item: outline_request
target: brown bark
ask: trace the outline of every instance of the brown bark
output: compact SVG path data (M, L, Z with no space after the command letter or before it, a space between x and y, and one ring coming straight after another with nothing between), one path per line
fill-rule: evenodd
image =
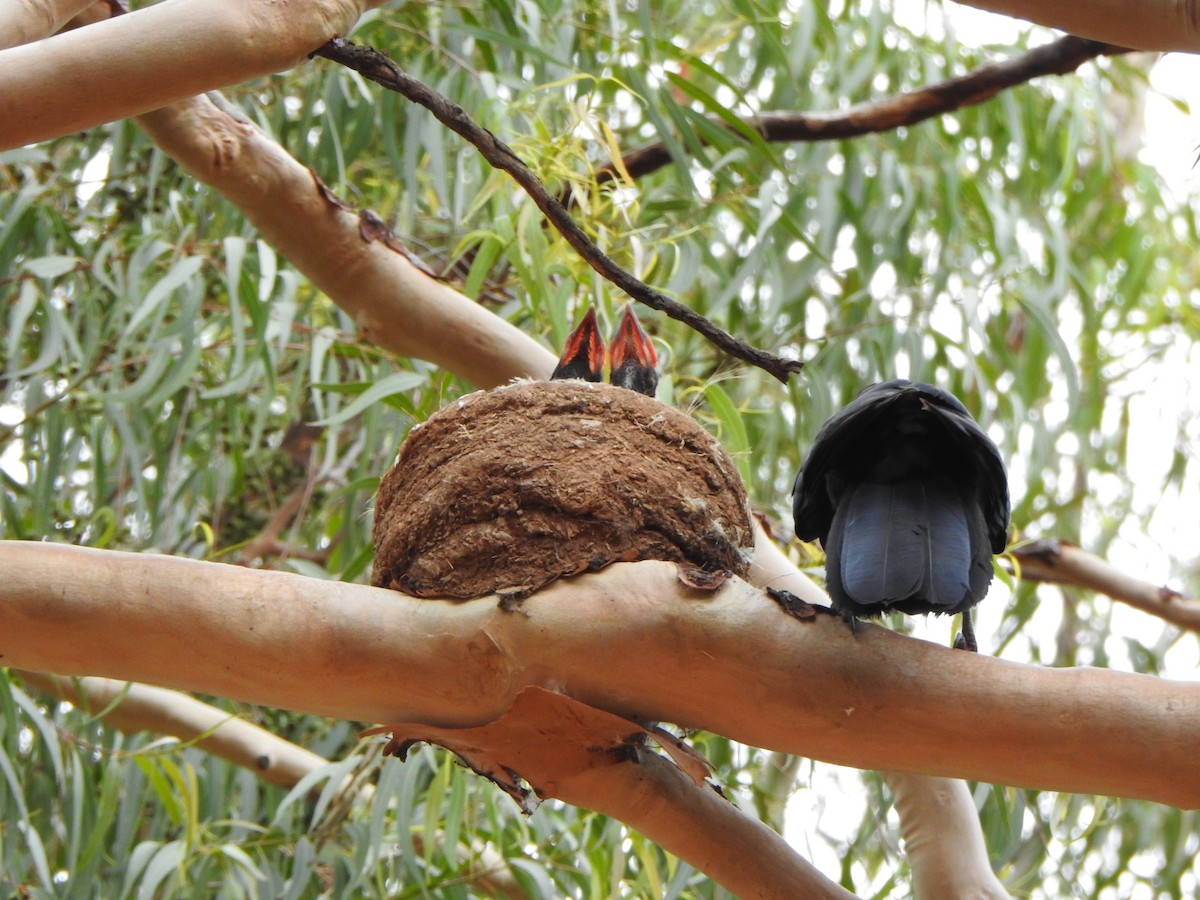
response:
M1097 56L1126 53L1119 47L1069 36L1019 55L919 89L833 111L803 112L769 112L745 123L768 142L812 142L848 139L874 133L881 133L916 124L961 108L986 102L1000 92L1026 83L1040 76L1067 74ZM620 170L636 180L670 163L669 151L663 142L652 142L622 156L620 167L609 165L597 170L597 182L602 183L615 179ZM720 127L727 127L721 122L713 122Z

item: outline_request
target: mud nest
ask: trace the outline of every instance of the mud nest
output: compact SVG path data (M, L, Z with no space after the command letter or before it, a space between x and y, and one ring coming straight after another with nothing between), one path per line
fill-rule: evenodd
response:
M418 596L465 599L496 593L521 597L560 577L598 569L612 562L652 559L676 561L695 576L746 573L754 540L746 494L735 467L718 443L693 420L653 399L622 388L572 381L518 383L464 397L412 430L394 465L382 479L375 506L373 584Z

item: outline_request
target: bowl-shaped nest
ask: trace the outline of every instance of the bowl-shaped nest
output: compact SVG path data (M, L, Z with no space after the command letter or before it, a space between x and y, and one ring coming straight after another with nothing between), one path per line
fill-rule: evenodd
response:
M411 431L394 465L382 479L375 506L373 584L418 596L465 599L496 593L525 596L558 577L598 569L614 561L666 559L709 574L745 574L754 542L747 498L737 470L719 444L689 417L648 397L623 388L573 381L520 382L464 397Z

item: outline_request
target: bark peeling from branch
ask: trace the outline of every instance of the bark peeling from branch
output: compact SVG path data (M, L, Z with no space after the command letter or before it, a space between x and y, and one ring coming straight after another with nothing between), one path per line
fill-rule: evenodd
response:
M533 811L527 783L540 799L555 797L611 815L637 828L665 849L690 862L739 897L783 897L848 898L852 896L827 878L760 822L745 815L707 783L708 763L673 737L554 692L531 686L519 691L510 707L497 719L479 727L458 729L399 723L367 731L393 735L384 752L402 758L414 742L433 742L456 753L468 766L511 794L525 812ZM671 762L651 750L645 739L652 738L669 754Z

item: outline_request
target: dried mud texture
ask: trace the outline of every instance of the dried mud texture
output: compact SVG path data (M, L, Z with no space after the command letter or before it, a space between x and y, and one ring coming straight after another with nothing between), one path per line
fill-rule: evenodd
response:
M735 466L714 438L689 417L653 399L622 388L567 380L517 383L462 398L410 432L397 461L382 480L375 504L373 584L417 596L464 599L495 593L523 597L556 578L598 569L612 562L651 559L675 561L703 572L745 574L754 541L746 494Z

